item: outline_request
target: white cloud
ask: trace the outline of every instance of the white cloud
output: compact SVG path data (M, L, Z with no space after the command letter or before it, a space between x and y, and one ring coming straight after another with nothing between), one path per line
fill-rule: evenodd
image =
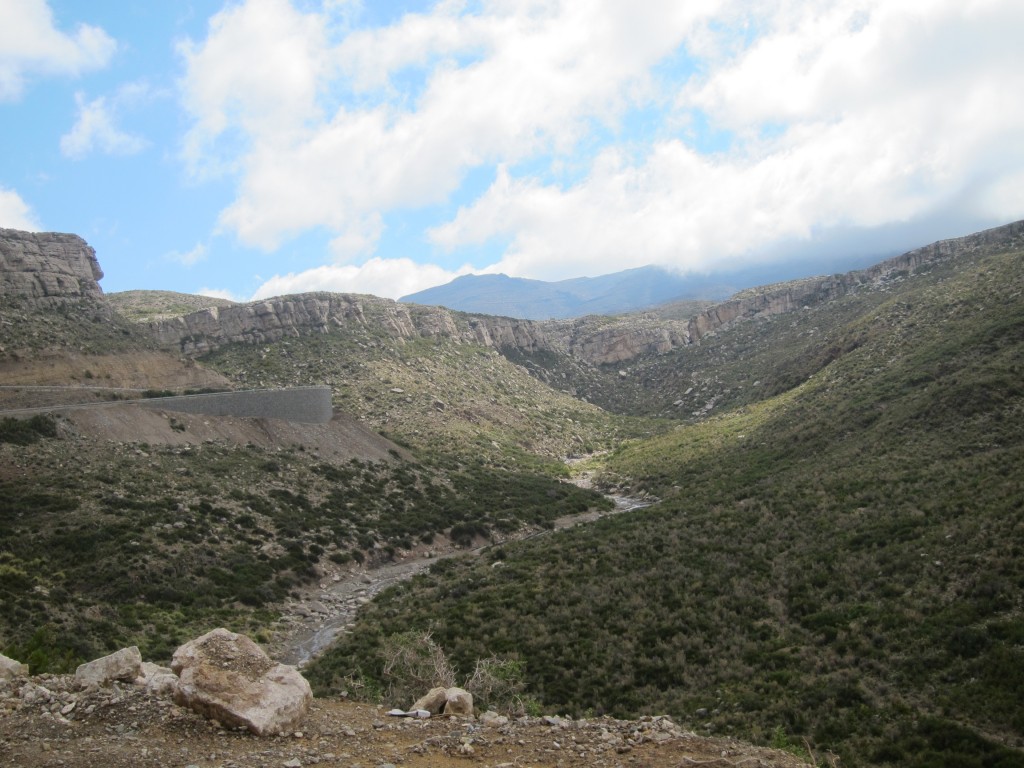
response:
M241 177L237 199L222 214L220 223L247 243L273 250L286 236L323 226L344 239L350 230L364 231L367 218L380 211L442 203L457 189L467 170L496 161L514 162L552 151L569 152L596 122L613 126L629 107L653 97L650 67L678 46L690 26L717 3L650 2L639 7L609 0L598 7L581 3L540 4L526 0L487 4L479 13L458 15L459 4L440 4L427 14L409 14L390 27L359 31L334 44L326 38L327 17L300 13L283 0L250 0L213 18L206 41L181 46L187 69L182 85L184 102L195 121L185 141L184 155L195 172L237 170ZM403 76L415 85L400 85Z
M252 296L252 300L275 296L317 291L370 294L395 299L431 287L449 282L457 277L472 272L468 266L453 272L433 265L418 264L409 259L389 259L373 258L361 265L327 265L297 273L275 276L263 283Z
M210 19L208 36L200 46L188 39L179 44L178 50L187 68L181 87L184 106L195 121L185 137L183 154L192 172L200 176L247 164L244 157L234 157L239 148L224 139L240 135L243 139L241 152L254 151L271 141L288 141L319 113L316 97L326 71L327 53L322 18L315 14L305 15L295 10L287 0L250 0L242 4L230 5Z
M119 129L116 124L121 107L125 100L135 98L139 92L135 86L122 91L111 101L102 96L87 102L83 93L76 93L77 116L75 123L68 133L64 134L60 140L61 151L64 156L74 159L81 159L93 152L112 155L129 155L138 153L147 147L148 143L144 138L130 134Z
M1024 51L1013 31L1024 26L1024 7L1010 2L930 3L925 14L920 2L846 2L788 5L760 22L771 30L711 69L707 77L682 89L680 108L700 113L736 136L731 152L701 155L678 138L655 143L638 163L612 147L600 153L584 180L567 188L501 172L488 192L431 233L433 241L450 249L504 235L512 240L504 258L489 271L552 278L606 272L646 262L697 270L734 265L776 242L814 237L832 227L868 228L926 218L955 201L976 218L1014 218L1024 215L1024 198L1019 181L1024 175L1024 104L1006 94L1024 92Z
M73 35L59 31L55 26L52 12L45 0L0 0L0 18L4 19L0 27L0 101L16 99L23 92L26 78L31 74L50 75L78 75L85 71L105 67L116 50L117 44L103 29L85 24L80 24Z
M360 267L346 263L376 254L387 213L451 203L471 169L497 169L490 189L428 232L433 241L452 250L501 238L511 244L490 271L550 279L607 272L649 262L699 271L738 264L785 242L820 237L823 232L874 228L930 219L954 203L978 220L1024 216L1024 101L1010 96L1024 91L1024 6L1016 0L718 0L574 3L496 0L471 7L453 0L382 27L348 31L351 3L293 4L285 0L245 0L213 17L205 40L183 42L182 100L192 120L182 151L196 175L230 173L237 181L236 196L219 216L219 228L270 251L286 239L317 228L328 232L335 266L272 278L257 295L321 288L399 296L455 277L444 269L433 277L405 260L372 258ZM412 287L394 288L407 274Z
M41 228L31 208L20 196L16 191L0 187L0 227L29 231L39 231Z
M197 243L194 248L184 253L173 251L167 254L166 258L181 264L187 267L193 266L206 258L208 249L206 245L202 243Z
M246 300L237 296L228 290L218 289L204 287L196 291L196 295L222 299L238 303L244 303Z

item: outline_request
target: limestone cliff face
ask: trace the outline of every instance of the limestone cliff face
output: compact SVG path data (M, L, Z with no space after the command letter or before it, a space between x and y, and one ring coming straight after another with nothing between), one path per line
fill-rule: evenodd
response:
M1024 246L1024 221L1020 221L960 238L941 241L908 252L865 269L832 276L811 278L744 291L727 301L708 309L691 319L688 326L687 343L695 342L721 328L739 320L775 315L827 302L864 287L876 287L898 274L911 274L923 266L961 255L991 248Z
M35 233L0 228L0 297L8 301L39 308L44 308L82 299L100 299L103 294L98 282L103 276L94 251L83 239L73 234L51 233Z
M497 348L510 346L531 351L546 347L547 342L536 323L505 318L459 316L444 308L401 304L387 299L364 295L321 293L311 293L276 298L224 308L209 308L181 317L149 323L149 327L161 345L189 355L201 355L231 343L267 343L290 337L320 333L346 327L382 335L396 341L436 337Z
M642 356L662 354L693 343L731 324L753 318L776 315L833 300L855 290L878 285L897 274L910 274L924 265L969 251L1024 241L1024 221L962 238L938 242L886 261L865 270L789 282L746 291L691 318L688 322L661 320L652 315L623 316L614 321L579 319L571 321L533 321L453 312L444 308L401 303L366 295L311 293L282 297L224 308L209 308L185 316L149 324L160 344L188 355L202 355L230 343L262 343L345 327L365 330L399 341L423 337L434 337L529 353L549 351L568 355L594 365L618 365Z
M685 327L679 327L679 322L654 321L650 317L642 317L590 332L580 328L570 335L567 340L568 351L571 355L596 365L613 365L626 362L640 356L665 354L675 348L690 343L688 332Z

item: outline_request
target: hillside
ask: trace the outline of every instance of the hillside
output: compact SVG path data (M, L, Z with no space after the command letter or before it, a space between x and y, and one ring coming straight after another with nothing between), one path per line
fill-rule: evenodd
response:
M116 311L99 288L100 269L91 248L76 236L5 232L0 239L3 288L0 408L43 408L30 418L0 414L0 650L28 661L35 672L66 671L85 659L135 643L154 659L163 659L183 637L215 624L228 624L272 642L321 580L405 558L542 529L561 516L609 505L600 495L559 481L566 471L554 456L612 434L610 419L566 396L540 392L541 385L500 358L496 372L494 351L466 344L446 349L447 368L442 368L426 412L449 421L452 433L437 440L444 450L418 456L378 433L381 427L416 438L412 427L404 433L375 402L403 409L419 391L397 392L412 360L383 355L387 329L361 326L365 334L283 340L261 346L227 344L216 352L230 377L161 346L146 322L129 322ZM363 398L352 404L377 421L369 424L341 408L328 425L310 425L267 419L191 415L138 407L129 401L173 391L318 383L337 384L339 404L345 405L350 367ZM133 313L140 319L167 314L171 306L193 309L186 298L158 292L131 293ZM307 340L323 370L295 357ZM527 405L542 416L533 422L520 417ZM564 428L570 419L586 422L577 430Z
M154 291L104 297L94 253L74 235L2 233L4 305L0 314L0 394L6 407L87 403L103 407L0 421L0 650L42 671L67 671L80 661L134 643L158 661L188 636L225 624L275 646L301 616L312 626L331 617L330 584L377 578L349 634L309 670L321 694L342 692L378 700L398 685L383 671L382 648L429 631L463 676L492 656L523 690L520 708L578 716L669 714L686 729L842 756L843 765L1022 765L1024 644L1021 506L1024 458L1024 222L922 248L860 271L759 287L717 304L541 322L463 313L346 294L305 294L234 305ZM325 385L331 386L336 418L325 425L180 414L124 402L169 390ZM565 479L584 474L603 488L640 492L663 501L649 508L602 518L610 501ZM430 571L371 600L385 575L412 562L472 549L477 557L441 559ZM587 510L587 525L559 530Z
M233 306L235 302L219 298L166 291L135 290L104 294L106 301L123 317L134 322L155 321L179 316L210 307L226 307Z
M667 712L694 728L762 740L777 727L841 755L844 764L1023 765L1024 623L1021 514L1024 456L1024 254L1015 227L993 242L954 250L917 268L815 308L724 328L699 345L644 362L655 391L700 387L713 408L680 407L691 425L619 448L604 464L605 483L632 481L666 500L655 507L536 541L504 547L482 563L447 563L383 596L366 609L355 631L315 665L314 676L324 691L359 671L373 680L381 642L393 632L427 628L460 666L487 654L513 655L525 662L527 684L544 705L575 713Z

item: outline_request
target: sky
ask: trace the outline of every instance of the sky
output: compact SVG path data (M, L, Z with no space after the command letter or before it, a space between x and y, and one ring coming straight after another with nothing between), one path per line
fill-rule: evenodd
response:
M1024 3L1014 0L445 0L440 2L327 0L0 0L0 227L78 233L98 252L105 290L162 289L248 300L313 290L366 293L395 298L469 274L497 273L547 280L599 275L650 264L701 276L757 267L826 273L849 258L882 257L1024 217Z

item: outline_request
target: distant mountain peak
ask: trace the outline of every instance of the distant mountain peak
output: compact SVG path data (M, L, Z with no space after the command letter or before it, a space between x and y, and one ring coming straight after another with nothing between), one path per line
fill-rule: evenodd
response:
M446 284L402 297L401 302L443 306L460 311L533 320L562 319L592 314L616 314L643 309L677 299L707 297L707 286L701 281L683 277L658 266L644 266L598 277L583 277L551 282L499 274L463 275ZM716 297L723 297L727 292L716 291Z

